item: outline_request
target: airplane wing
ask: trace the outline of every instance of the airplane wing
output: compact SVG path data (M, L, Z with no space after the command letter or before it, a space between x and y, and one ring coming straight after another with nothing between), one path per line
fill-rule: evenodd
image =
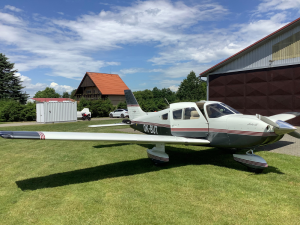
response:
M181 144L202 145L206 145L210 143L207 139L199 139L179 137L174 136L154 135L127 134L115 133L93 133L71 132L48 132L26 131L0 131L0 136L4 138L11 139L28 139L51 140L71 140L94 141L106 141L140 143L158 143Z
M295 117L300 116L300 113L298 112L286 112L288 113L276 114L278 115L269 116L268 118L274 121L275 123L278 120L285 121L295 118Z
M87 127L103 127L116 126L120 126L129 125L131 124L120 123L117 123L113 124L109 124L95 125L91 125Z

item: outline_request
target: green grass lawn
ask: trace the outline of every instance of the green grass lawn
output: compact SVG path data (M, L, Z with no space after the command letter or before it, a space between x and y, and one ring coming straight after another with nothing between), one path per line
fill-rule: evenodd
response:
M256 152L260 156L264 157L270 166L263 173L258 175L248 172L244 166L235 162L232 156L218 149L207 147L176 145L167 145L166 150L170 157L170 163L163 167L155 167L147 158L146 149L153 146L147 145L81 141L48 141L26 140L11 140L0 138L0 224L145 224L300 224L300 158L291 156L267 152ZM113 123L121 120L97 121L0 128L4 130L99 132L116 132L113 127L99 128L87 128L90 124Z

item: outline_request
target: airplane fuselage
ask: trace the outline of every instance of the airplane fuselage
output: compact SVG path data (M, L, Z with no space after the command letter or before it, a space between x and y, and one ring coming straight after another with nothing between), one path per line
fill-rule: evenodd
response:
M281 139L284 135L277 135L272 127L258 119L256 116L249 115L245 115L238 113L234 113L217 117L208 113L209 108L207 106L210 104L219 104L219 102L211 102L207 101L203 104L197 104L193 102L175 103L170 105L170 108L157 112L149 113L135 118L131 120L131 127L134 129L149 135L169 135L181 137L206 139L210 141L210 146L228 148L244 148L269 144L277 141ZM196 115L196 117L192 117L191 114Z

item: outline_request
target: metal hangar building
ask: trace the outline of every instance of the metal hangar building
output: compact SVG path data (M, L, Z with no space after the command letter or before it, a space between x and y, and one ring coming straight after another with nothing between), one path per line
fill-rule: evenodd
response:
M253 115L258 114L269 116L286 112L300 112L300 17L292 22L244 49L236 54L228 58L200 74L201 77L207 77L208 86L207 91L207 99L213 101L221 101L240 111L241 113ZM287 122L295 125L300 125L300 117Z

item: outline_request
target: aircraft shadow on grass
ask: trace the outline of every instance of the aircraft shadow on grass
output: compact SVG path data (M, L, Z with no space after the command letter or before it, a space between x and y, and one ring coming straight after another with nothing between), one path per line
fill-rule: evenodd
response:
M222 150L215 148L211 148L206 150L196 151L170 146L166 146L166 151L170 157L170 162L163 166L154 166L151 161L147 158L145 152L145 158L135 160L118 162L89 168L60 173L53 174L46 176L31 178L24 180L16 181L17 186L22 190L34 190L46 188L50 188L73 184L75 184L96 181L104 179L127 176L152 172L178 167L192 165L203 165L208 164L243 171L247 171L246 167L234 161L232 154L229 154ZM270 166L264 170L263 174L268 173L274 173L283 174L277 167ZM106 145L93 146L96 148L119 146L129 144L110 144ZM140 145L146 148L152 148L154 145Z

